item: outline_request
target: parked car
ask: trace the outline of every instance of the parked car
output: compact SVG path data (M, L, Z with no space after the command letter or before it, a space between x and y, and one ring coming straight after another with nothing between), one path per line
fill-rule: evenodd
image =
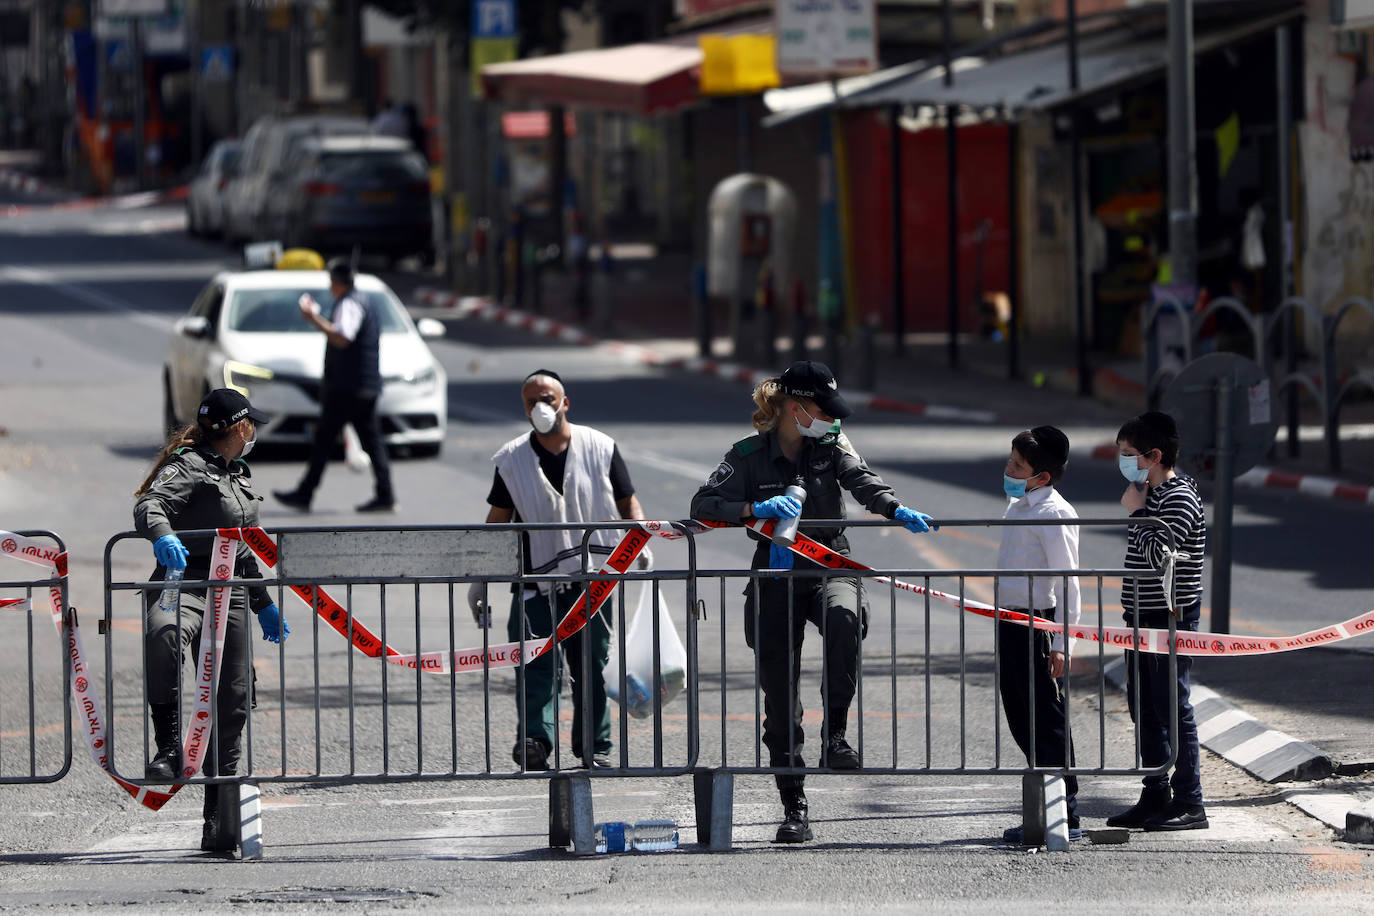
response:
M301 316L298 301L307 292L328 311L333 303L326 270L267 270L226 271L216 275L196 298L187 315L177 320L163 374L164 424L170 428L195 421L195 409L208 390L227 386L239 389L272 418L257 434L264 442L307 444L314 423L318 422L326 339ZM430 318L415 325L394 293L375 275L357 274L355 288L378 308L381 316L380 361L383 385L377 408L383 436L390 447L408 447L412 453L438 455L445 435L447 408L447 377L423 338L443 336L444 325Z
M289 247L304 247L327 253L349 252L357 245L365 255L380 255L392 260L415 254L427 261L433 256L433 230L428 167L406 139L371 136L367 137L327 137L303 142L295 170L269 205L267 220L277 238Z
M247 241L266 240L270 232L264 221L267 202L280 192L280 185L286 176L288 163L296 158L300 145L309 139L335 136L366 135L369 130L368 122L361 117L338 115L310 115L290 117L265 116L254 123L245 134L239 169L225 191L225 238L235 246Z
M222 195L238 162L241 145L238 140L220 140L213 145L203 161L200 169L190 183L186 204L187 232L194 236L217 237L223 230Z

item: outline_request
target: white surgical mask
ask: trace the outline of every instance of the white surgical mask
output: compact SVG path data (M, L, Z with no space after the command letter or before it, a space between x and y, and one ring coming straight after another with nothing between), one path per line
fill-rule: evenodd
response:
M251 452L256 441L256 434L254 438L244 443L241 453L238 457L241 459L246 458L250 452Z
M1138 484L1146 482L1149 474L1149 468L1138 468L1138 456L1119 455L1119 469L1124 478L1130 482Z
M800 434L804 437L816 439L823 439L829 436L838 436L842 423L838 420L828 422L817 418L812 418L803 408L803 413L807 416L809 423L804 425L799 421L794 421Z
M551 404L540 402L533 407L530 414L530 421L534 429L541 434L550 433L558 424L558 414Z

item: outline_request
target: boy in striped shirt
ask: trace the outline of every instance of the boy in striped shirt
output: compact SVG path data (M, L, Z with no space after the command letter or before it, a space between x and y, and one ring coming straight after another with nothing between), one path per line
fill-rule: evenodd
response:
M1176 614L1178 631L1196 631L1200 620L1201 570L1206 537L1205 516L1194 479L1175 472L1180 436L1172 417L1152 410L1127 421L1118 432L1119 468L1129 484L1120 501L1132 517L1160 518L1172 533L1179 555L1176 562L1172 603L1160 578L1127 579L1122 588L1122 603L1127 623L1137 622L1140 628L1168 628L1170 613ZM1177 656L1178 755L1171 780L1165 772L1144 777L1142 795L1135 806L1108 819L1108 826L1140 828L1153 831L1208 828L1208 822L1202 802L1198 733L1189 696L1191 657ZM1128 704L1138 729L1142 764L1147 767L1161 766L1170 758L1170 676L1168 655L1126 651ZM1170 543L1158 527L1139 525L1129 527L1125 569L1163 568Z

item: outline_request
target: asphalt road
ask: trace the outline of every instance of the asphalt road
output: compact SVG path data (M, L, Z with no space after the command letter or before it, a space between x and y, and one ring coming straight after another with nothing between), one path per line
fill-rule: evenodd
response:
M0 820L0 907L280 909L333 902L344 910L560 907L580 911L649 906L664 911L790 909L976 911L1050 908L1158 910L1197 905L1216 912L1368 910L1374 859L1284 804L1271 789L1209 756L1203 777L1214 829L1178 835L1135 835L1127 846L1077 846L1069 855L1045 855L1004 846L995 838L1019 816L1016 776L817 776L810 786L818 840L799 850L769 844L779 811L769 777L740 777L735 795L736 853L707 854L689 843L675 853L582 859L546 849L546 787L539 779L427 780L386 786L265 786L266 859L256 865L212 860L194 851L200 825L196 790L154 815L136 807L93 767L77 734L71 774L53 786L0 786L7 812ZM132 493L159 444L159 375L172 324L216 267L237 261L227 250L180 235L176 209L37 213L0 220L0 381L5 393L0 441L0 527L55 529L71 550L72 600L87 622L100 616L105 541L131 526ZM518 383L535 366L555 368L567 379L573 418L617 437L649 517L683 518L692 494L733 440L748 434L749 394L734 383L628 365L606 352L559 346L495 326L456 322L433 348L450 373L450 426L441 458L397 461L398 524L471 524L484 518L494 449L523 430ZM354 759L348 760L349 660L337 635L310 625L306 607L293 599L285 606L296 631L282 655L258 651L259 708L254 715L254 761L259 773L505 773L514 725L510 675L497 671L486 686L471 675L451 693L446 679L388 671L384 706L381 669L354 656ZM865 753L870 767L1015 768L1015 748L997 722L987 625L933 605L928 624L921 602L878 594L863 677ZM1234 630L1286 634L1368 609L1367 510L1238 492ZM998 518L1001 469L1013 429L865 413L846 424L853 442L906 503L943 518ZM739 582L703 584L701 761L749 762L755 754L751 656L742 641ZM998 532L971 525L920 537L889 528L856 531L854 556L874 566L918 571L993 567ZM121 595L113 603L111 700L119 768L133 773L141 766L137 623L132 601ZM597 818L675 817L689 841L694 817L689 778L596 779ZM1128 766L1132 747L1123 701L1078 677L1075 734L1081 763ZM0 777L27 771L27 629L11 624L16 637L0 654ZM61 749L59 651L45 618L32 617L38 771ZM333 465L307 519L265 503L263 524L362 524L349 508L369 496L367 480ZM405 648L448 645L449 603L430 590L419 604L391 590L392 641ZM1075 462L1061 488L1083 517L1119 517L1120 480L1110 463ZM1081 810L1090 828L1135 797L1131 777L1085 779ZM742 533L722 531L699 538L700 568L738 569L747 551ZM254 455L254 482L260 489L288 488L303 470L297 454ZM1083 566L1109 568L1120 564L1121 534L1084 529ZM686 763L686 709L680 699L662 717L665 764ZM653 726L631 719L616 740L633 766L652 761ZM145 544L128 543L112 553L111 575L136 580L152 567ZM481 644L458 591L455 644ZM660 569L682 563L683 545L654 545ZM1112 429L1067 426L1075 443L1109 439ZM1119 620L1118 596L1109 581L1100 606L1108 624ZM103 673L104 639L86 625L87 649ZM665 590L679 626L686 621L677 585ZM990 584L968 579L968 594L990 600ZM818 666L814 630L807 641L808 671ZM814 677L802 690L808 707L818 705ZM810 710L806 725L813 755L818 719ZM359 615L377 599L359 589ZM415 278L391 276L403 296ZM1099 611L1093 588L1084 619ZM956 592L956 578L932 583Z

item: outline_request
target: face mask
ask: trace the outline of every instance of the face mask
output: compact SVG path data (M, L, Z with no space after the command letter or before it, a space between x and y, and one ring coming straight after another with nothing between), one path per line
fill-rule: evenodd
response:
M1149 474L1149 468L1142 469L1137 466L1137 456L1119 455L1119 468L1122 476L1130 482L1138 484L1146 482Z
M806 426L795 420L799 433L804 437L816 439L824 439L828 437L838 437L842 423L838 420L828 422L812 417L803 410L809 422Z
M1027 480L1010 477L1004 474L1003 481L1004 494L1011 499L1021 499L1026 493Z
M552 431L558 424L558 412L549 404L541 401L532 408L530 416L530 421L535 430L541 434L546 434Z
M241 453L238 457L241 459L246 458L250 452L251 452L256 441L256 435L255 438L244 443Z

